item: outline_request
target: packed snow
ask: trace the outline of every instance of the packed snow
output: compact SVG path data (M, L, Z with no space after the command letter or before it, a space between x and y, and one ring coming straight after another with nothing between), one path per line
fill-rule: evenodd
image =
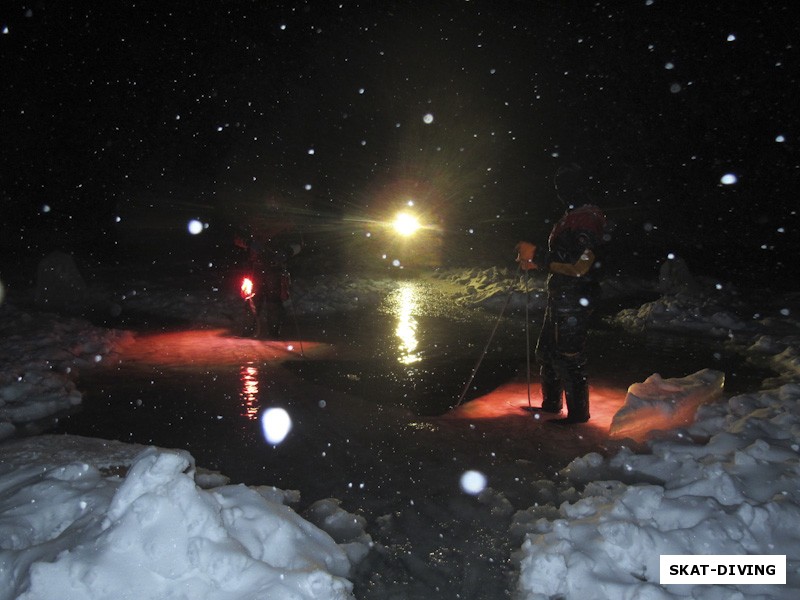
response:
M709 369L666 380L656 374L632 386L612 428L631 442L611 457L594 452L575 460L553 477L536 482L537 504L514 511L496 490L490 506L505 507L516 575L510 594L520 599L575 598L613 599L630 598L796 598L800 592L800 378L798 298L792 295L762 297L757 309L727 283L709 280L678 281L662 272L660 280L649 282L606 281L606 293L613 296L631 286L660 295L655 300L620 312L610 320L620 328L669 331L702 336L736 346L752 360L771 367L777 375L753 391L726 399L720 392L722 374ZM35 422L82 402L77 375L113 359L131 333L92 325L82 317L37 311L28 304L27 290L5 290L0 312L0 490L0 599L203 598L212 599L277 598L352 599L352 574L373 546L368 522L341 509L335 499L319 499L302 517L291 508L294 493L267 486L250 487L230 483L224 475L197 467L188 452L73 436L36 435ZM177 294L166 285L141 280L119 293L88 287L85 306L115 314L141 310L218 325L231 324L237 299L220 290ZM661 554L787 555L786 585L660 585L658 560ZM442 270L431 277L460 303L496 312L507 304L512 311L544 307L543 281L524 278L507 269ZM292 301L297 312L347 311L371 305L397 285L397 280L329 276L311 281L297 280Z

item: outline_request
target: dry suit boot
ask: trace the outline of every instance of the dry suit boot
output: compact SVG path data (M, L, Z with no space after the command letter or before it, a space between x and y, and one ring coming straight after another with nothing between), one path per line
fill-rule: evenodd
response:
M588 422L590 418L589 409L589 404L588 383L584 377L580 377L577 381L573 381L565 385L564 388L568 414L565 418L552 420L548 422L556 424L575 424Z
M541 389L542 393L542 401L541 410L545 412L557 414L561 412L563 403L562 399L563 389L562 383L559 379L551 378L542 373Z

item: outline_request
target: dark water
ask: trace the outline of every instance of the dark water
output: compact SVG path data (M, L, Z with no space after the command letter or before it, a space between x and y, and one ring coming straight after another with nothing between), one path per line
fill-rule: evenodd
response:
M389 422L406 424L416 418L442 414L458 403L467 380L475 372L464 403L526 373L526 340L536 341L538 315L533 315L527 331L523 315L495 315L461 308L424 284L408 282L376 309L347 314L300 318L295 327L303 339L331 344L337 349L335 356L322 359L297 359L275 364L243 361L236 365L133 368L123 365L84 373L78 383L85 400L76 412L61 417L52 431L189 449L201 465L217 469L243 483L271 483L323 494L335 493L325 482L310 474L327 464L332 469L345 469L358 449L357 437L374 434L381 448L380 432ZM706 367L726 373L726 395L752 391L771 373L754 368L720 342L662 335L636 336L608 326L599 318L590 336L590 381L622 389L657 372L665 378L686 376ZM258 416L269 405L290 408L299 426L291 440L277 447L265 446ZM536 367L530 371L533 386L538 381ZM340 399L344 394L358 401Z

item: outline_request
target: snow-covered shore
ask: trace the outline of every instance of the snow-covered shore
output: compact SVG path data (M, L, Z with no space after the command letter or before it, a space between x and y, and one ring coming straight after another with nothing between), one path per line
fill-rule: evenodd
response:
M640 307L623 311L611 319L618 327L689 332L736 345L753 360L767 362L780 374L757 391L701 406L693 425L660 435L643 454L628 449L606 459L594 453L576 460L553 479L537 482L544 502L516 513L510 532L519 572L515 593L519 598L791 598L800 592L799 470L800 333L796 296L770 297L757 309L733 296L729 286L705 280L692 289L676 290ZM339 509L333 501L319 501L313 525L290 510L291 493L272 488L229 485L221 476L201 471L185 452L66 437L36 436L0 444L0 528L4 542L0 552L0 575L7 598L83 598L132 597L252 598L278 594L300 598L347 598L353 594L347 575L370 548L367 524ZM81 401L75 375L111 358L128 332L94 326L85 320L38 313L23 307L11 293L0 307L0 438ZM787 586L659 586L659 554L787 554ZM215 289L177 294L167 287L145 282L125 290L106 304L214 325L230 323L239 307L237 299ZM460 303L497 312L509 296L511 310L543 307L542 281L527 281L504 269L442 271L434 276ZM350 310L372 304L396 285L395 279L327 278L297 282L293 299L300 314ZM620 293L643 282L608 281L607 293ZM686 382L669 382L665 397L698 380L690 376Z

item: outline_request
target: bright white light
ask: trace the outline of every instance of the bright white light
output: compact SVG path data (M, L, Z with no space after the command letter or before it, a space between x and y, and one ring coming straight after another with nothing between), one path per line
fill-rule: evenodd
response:
M722 176L721 180L720 180L722 184L727 185L732 185L738 182L738 178L735 174L729 173Z
M426 113L423 118L423 122L427 124L431 124L433 122L434 118L432 114L430 113Z
M276 445L282 443L290 431L292 426L292 421L287 411L281 408L271 408L264 412L261 419L262 429L266 440L271 444Z
M203 231L204 227L203 223L196 219L191 219L188 224L188 230L190 234L195 235L199 234Z
M401 213L397 215L393 224L394 229L400 234L404 236L409 236L415 233L420 227L419 221L414 216L407 213Z
M677 256L673 253L668 253L667 255L667 259L670 260L674 260L676 257Z
M783 135L777 135L775 139L776 142L781 143L785 142L785 136Z
M473 495L477 495L485 489L487 482L485 475L478 471L472 470L467 471L461 476L460 483L462 490L467 493Z
M313 148L311 148L307 151L309 155L314 155L315 153L315 149Z
M400 263L399 259L395 259L392 261L392 265L395 267L400 267L401 263Z
M310 191L312 189L312 185L310 184L305 184L304 188L306 191Z
M731 42L736 40L736 38L735 34L729 34L727 37L727 41Z
M48 213L51 211L51 207L47 204L44 204L41 209L43 213Z

